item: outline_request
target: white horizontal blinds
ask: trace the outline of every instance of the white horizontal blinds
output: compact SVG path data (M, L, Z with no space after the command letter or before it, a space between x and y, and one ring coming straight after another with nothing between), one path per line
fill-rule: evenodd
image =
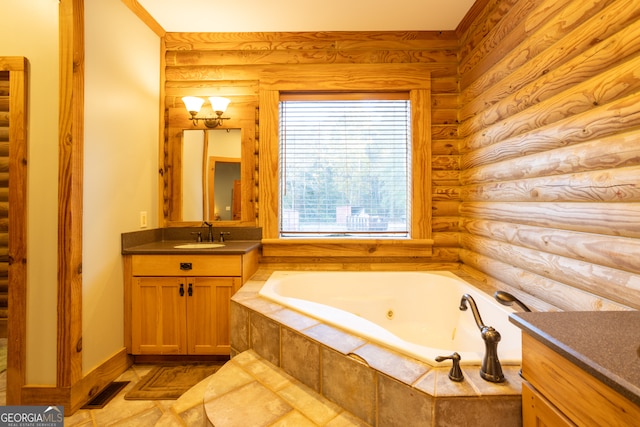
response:
M280 101L280 235L358 236L367 235L409 235L410 153L410 104L405 94L393 94L392 99L330 99L299 100L290 98ZM358 95L351 98L362 98Z

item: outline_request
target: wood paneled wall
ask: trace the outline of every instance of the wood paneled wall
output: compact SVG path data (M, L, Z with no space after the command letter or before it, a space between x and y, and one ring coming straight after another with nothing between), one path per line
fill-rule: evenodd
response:
M463 269L482 281L511 291L538 310L581 310L640 309L640 18L640 3L636 0L492 0L461 34L459 131L460 145L460 219Z
M297 33L226 33L218 34L166 33L165 101L168 135L174 139L177 129L190 126L180 97L187 95L205 96L218 94L232 99L228 116L243 118L245 125L255 117L248 112L258 104L258 83L261 76L275 66L290 66L294 71L305 65L340 64L418 63L431 75L432 123L433 237L435 241L434 257L398 257L392 262L402 264L402 268L427 269L458 268L458 187L459 159L456 142L458 101L458 40L454 32L301 32ZM308 259L309 266L317 267L320 262L327 268L367 268L364 264L377 263L389 265L389 260L351 259L347 265L344 259L323 258ZM263 259L264 262L301 265L301 259ZM255 178L260 181L259 172Z
M219 94L238 97L236 104L256 105L261 71L274 64L296 67L305 64L344 63L428 63L432 77L432 134L433 256L427 260L393 259L402 268L432 269L457 268L487 286L508 290L537 310L599 310L640 308L640 116L640 4L635 0L484 0L475 6L456 32L270 33L198 34L170 33L166 34L166 104L169 123L185 115L179 96ZM368 260L348 265L340 260L311 259L308 264L361 269ZM288 259L270 260L285 265Z

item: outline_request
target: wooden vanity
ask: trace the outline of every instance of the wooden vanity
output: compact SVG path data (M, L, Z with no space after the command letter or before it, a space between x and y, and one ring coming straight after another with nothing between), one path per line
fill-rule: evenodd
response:
M129 353L133 355L228 355L230 351L230 331L229 310L231 296L257 271L260 242L227 242L223 248L209 249L176 249L177 241L160 241L123 249L124 273L125 344Z
M636 425L640 419L640 311L625 312L568 312L546 313L520 313L512 315L510 320L523 329L522 368L523 383L522 388L523 426L627 426Z

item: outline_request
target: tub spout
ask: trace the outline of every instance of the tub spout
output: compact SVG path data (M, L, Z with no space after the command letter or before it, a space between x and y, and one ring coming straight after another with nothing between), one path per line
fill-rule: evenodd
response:
M467 310L467 304L470 306L476 323L481 333L481 336L485 344L485 352L480 372L480 376L487 381L499 383L505 380L497 354L497 348L498 344L501 339L500 333L492 327L485 326L482 320L476 304L473 298L468 294L464 294L461 299L459 309L463 311Z
M482 320L478 309L474 299L468 294L464 294L461 299L459 309L463 311L467 311L467 302L470 306L476 323L478 327L481 331L485 326Z

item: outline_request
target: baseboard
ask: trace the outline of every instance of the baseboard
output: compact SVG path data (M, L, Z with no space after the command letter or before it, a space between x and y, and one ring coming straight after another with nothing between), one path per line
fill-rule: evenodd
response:
M230 355L133 355L132 357L135 364L147 364L178 363L187 363L227 361L230 359Z
M133 364L133 359L126 353L126 347L122 349L86 375L70 387L40 386L27 385L22 387L22 405L49 405L64 406L65 416L70 416L88 402L124 372Z
M110 383L116 379L133 364L133 360L127 353L124 346L120 351L83 377L84 378L72 386L71 399L71 413L75 412L99 393Z

